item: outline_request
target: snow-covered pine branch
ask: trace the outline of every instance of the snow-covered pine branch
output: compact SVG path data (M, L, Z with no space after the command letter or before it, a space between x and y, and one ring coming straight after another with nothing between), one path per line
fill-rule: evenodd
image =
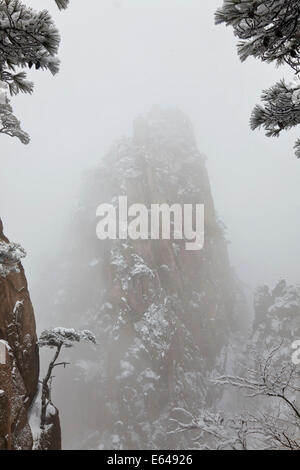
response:
M298 73L300 65L299 43L300 35L300 21L299 0L225 0L222 7L217 10L215 17L217 24L224 23L228 26L232 26L236 37L240 40L238 43L238 52L242 62L251 56L269 62L275 62L277 65L288 64Z
M266 136L278 136L283 129L288 130L300 124L300 82L298 74L300 73L300 13L298 0L225 0L222 7L217 10L215 18L217 24L223 23L233 27L235 36L239 39L238 46L239 57L243 61L252 56L268 63L274 62L278 65L288 64L295 73L296 77L293 83L288 86L283 80L267 90L263 92L262 99L265 105L255 107L251 119L251 128L255 129L262 126L266 129ZM296 156L300 158L300 142L296 141Z
M3 86L6 84L11 95L15 95L19 93L27 93L31 94L33 91L33 83L27 80L25 72L18 69L32 68L50 71L53 75L57 73L59 69L59 60L57 56L60 40L60 35L48 11L44 10L38 12L28 7L19 0L0 0L0 82L1 86L0 95L2 128L1 132L13 137L17 137L25 144L29 142L29 138L27 134L21 130L19 121L13 116L11 108L7 99L4 95ZM69 0L55 0L59 9L63 9L67 8Z
M255 359L255 366L246 368L245 373L241 376L223 376L213 380L214 385L229 386L245 391L247 396L252 400L260 398L254 405L255 412L250 412L244 409L239 416L231 416L212 410L203 409L195 416L181 407L173 409L170 421L170 434L193 432L191 439L199 449L211 449L218 450L223 449L276 450L281 449L300 450L300 410L299 405L300 389L299 385L300 379L299 373L294 365L288 362L278 363L278 357L282 357L282 351L281 346L276 346L263 356L257 355Z
M26 257L26 252L20 245L15 243L9 242L0 241L0 276L5 277L9 274L13 272L19 272L19 264L22 258Z
M21 129L21 125L19 120L15 116L13 113L13 110L10 104L10 101L7 96L7 85L3 82L0 81L0 133L5 134L11 137L16 137L24 144L28 144L30 140L29 135Z
M63 347L70 348L74 346L74 344L83 341L91 343L96 345L96 339L93 333L88 330L78 331L72 328L57 327L49 330L44 330L41 334L38 343L40 347L47 347L54 348Z

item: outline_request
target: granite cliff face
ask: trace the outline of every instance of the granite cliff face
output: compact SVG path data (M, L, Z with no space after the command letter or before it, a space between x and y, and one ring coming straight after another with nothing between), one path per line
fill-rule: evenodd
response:
M188 119L180 111L155 109L146 116L135 121L133 137L117 142L100 166L89 178L83 196L83 201L72 227L71 241L63 256L62 270L55 300L56 321L86 327L94 331L99 343L97 355L81 353L70 358L78 366L72 369L73 378L58 393L58 399L64 408L69 424L66 428L66 445L85 448L116 449L187 448L191 443L188 436L168 434L169 421L175 408L183 408L196 414L202 406L211 406L218 397L207 381L211 373L225 371L230 361L230 341L237 330L245 308L242 295L229 263L226 241L215 210L204 160L197 149L192 127ZM183 240L96 240L96 214L97 205L104 202L118 206L118 196L128 196L128 204L139 203L148 206L155 203L205 204L205 245L202 251L187 251Z
M5 276L0 276L0 337L2 352L6 351L0 365L0 450L30 450L35 446L32 430L29 423L30 410L34 403L38 388L39 368L39 352L37 344L36 326L34 313L28 290L26 278L21 263L18 264L18 272L12 272ZM54 448L60 449L60 429L58 415L49 419L49 426L38 447L43 450ZM0 241L9 242L3 233L3 226L0 218Z

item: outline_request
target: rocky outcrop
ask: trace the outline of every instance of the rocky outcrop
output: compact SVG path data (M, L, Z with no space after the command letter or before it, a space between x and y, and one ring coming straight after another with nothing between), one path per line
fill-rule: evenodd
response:
M183 408L196 414L201 406L211 406L216 397L215 391L208 385L208 377L214 371L223 372L228 363L230 341L238 327L245 307L242 295L229 262L224 232L216 214L204 159L197 148L191 123L180 111L154 109L150 114L135 121L133 137L117 142L100 166L90 177L63 256L62 274L55 301L48 309L56 310L57 319L94 330L99 343L97 356L80 352L80 356L75 353L71 361L78 366L72 369L73 377L59 392L60 401L71 425L66 431L66 440L82 448L116 449L187 448L191 445L186 434L176 435L168 434L168 424L174 408ZM118 209L118 196L128 196L128 204L139 203L148 207L152 204L205 204L205 245L202 251L186 251L184 240L96 240L96 209L99 203L113 203Z
M255 315L253 324L252 339L256 353L262 356L268 351L279 349L276 353L277 357L277 366L280 367L280 362L286 361L290 362L293 349L292 344L300 338L300 285L290 285L284 280L280 280L273 289L265 285L256 289L254 297L254 309Z
M22 265L19 263L17 272L11 272L4 276L0 276L0 339L3 356L0 365L0 450L31 450L34 445L32 430L29 424L29 413L37 394L39 373L39 354L37 340L35 318L26 279ZM60 434L59 419L57 414L48 425L50 437L41 448L45 450L49 448L60 448ZM0 241L9 242L3 233L3 226L0 218Z
M29 409L36 395L39 373L39 358L37 342L35 319L23 267L20 264L18 273L11 273L5 277L0 277L0 340L6 341L7 355L6 364L0 365L0 388L4 391L0 399L0 420L1 424L0 439L0 449L23 449L27 450L32 448L32 436L27 417ZM3 233L3 226L0 220L0 241L8 241Z

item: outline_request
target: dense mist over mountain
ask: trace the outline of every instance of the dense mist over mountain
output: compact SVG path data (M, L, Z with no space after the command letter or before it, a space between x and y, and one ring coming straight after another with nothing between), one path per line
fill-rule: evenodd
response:
M92 329L100 343L94 351L76 353L71 355L74 366L66 378L60 374L61 389L55 393L56 401L65 412L65 444L70 448L124 449L145 448L185 448L193 443L185 435L167 435L169 420L174 409L180 407L194 413L207 406L215 409L220 398L209 382L209 375L234 371L236 366L233 351L237 343L237 335L244 335L249 321L243 292L228 259L227 245L221 222L217 219L204 160L196 146L192 125L184 114L177 110L154 108L150 113L135 120L133 137L117 141L99 166L90 173L83 190L82 203L69 229L73 236L72 244L67 237L64 247L47 271L48 284L38 286L44 308L43 322ZM205 243L203 251L187 251L183 240L129 240L101 241L96 238L95 209L99 202L113 202L120 211L118 200L119 195L128 196L128 206L138 201L150 208L150 204L192 204L203 203L205 207ZM73 383L77 384L74 394Z

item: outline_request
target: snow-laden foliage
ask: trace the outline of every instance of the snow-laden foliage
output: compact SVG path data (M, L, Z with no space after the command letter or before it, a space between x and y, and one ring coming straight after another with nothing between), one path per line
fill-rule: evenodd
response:
M26 252L20 245L15 243L9 242L0 241L0 276L5 277L9 274L13 272L19 272L19 264L22 258L26 257Z
M184 408L175 408L169 421L170 425L169 435L175 435L179 433L191 433L194 444L194 448L198 450L248 450L248 434L251 434L253 421L244 417L228 417L223 413L215 413L208 410L203 410L196 416L192 414Z
M256 105L253 111L250 122L251 127L254 131L256 128L265 127L267 137L278 137L282 130L288 130L297 126L300 122L300 76L296 76L298 77L292 82L288 84L283 80L277 83L272 87L264 91L262 95L262 99L264 106L260 105ZM300 159L300 140L298 139L295 145L296 156Z
M252 56L268 62L275 62L279 65L287 63L298 72L300 64L299 45L300 21L299 0L225 0L223 6L216 13L216 24L224 23L233 27L235 35L240 39L238 46L238 52L242 61Z
M244 307L238 299L239 288L229 267L226 244L215 213L204 161L198 151L191 123L181 111L155 108L148 114L135 120L133 138L124 138L116 143L106 157L101 160L101 166L90 175L80 209L77 213L74 232L78 238L64 261L59 260L59 264L72 267L75 261L82 267L75 272L73 268L57 285L56 319L66 318L71 314L76 328L81 329L83 324L95 332L100 343L95 355L91 348L70 353L77 359L76 383L82 399L80 409L72 394L72 381L67 382L70 419L74 425L70 433L63 438L74 447L99 449L148 449L189 448L193 444L187 435L167 435L168 416L174 407L183 406L190 412L195 412L208 401L217 400L215 391L207 379L212 368L223 375L230 360L227 344L232 342L232 331L236 329ZM95 236L94 217L95 206L101 201L111 202L118 209L119 194L128 196L129 204L137 201L142 202L148 207L153 203L165 201L183 204L204 202L207 208L206 243L204 250L193 254L185 250L182 241L164 240L109 240L99 243ZM82 427L82 414L86 421Z
M74 343L78 343L84 341L96 344L96 340L94 334L88 330L78 331L72 328L57 327L52 329L43 331L39 339L39 346L42 347L58 348L63 346L67 348L70 348L74 346Z
M45 377L42 379L41 408L40 427L42 434L45 432L47 423L47 415L49 411L49 406L54 412L55 415L57 411L51 401L52 374L55 367L62 366L66 367L69 363L65 362L57 362L63 347L68 348L72 348L74 344L83 341L93 344L96 344L96 339L93 333L88 330L77 331L73 328L56 327L42 332L38 342L39 347L47 347L55 349L54 357L50 362Z
M144 314L140 321L135 323L135 329L141 338L146 347L152 350L155 357L164 357L170 346L170 333L169 333L171 326L168 317L168 299L164 298L164 305L151 304L148 309Z
M253 364L246 366L240 375L236 375L219 377L212 382L217 386L229 387L230 391L235 388L238 394L248 397L243 410L236 416L204 409L195 416L183 408L175 408L170 419L170 429L169 434L190 433L197 449L216 450L300 450L300 410L299 406L300 390L300 375L295 365L288 361L282 362L282 348L278 347L261 355L255 352Z
M256 404L256 412L250 415L245 412L243 418L248 425L248 433L245 449L253 449L257 448L261 450L271 449L276 450L282 449L295 450L300 450L300 409L299 405L300 391L300 374L296 367L291 360L284 361L280 345L260 356L256 352L253 365L247 367L242 377L228 376L217 379L215 383L234 387L246 393Z
M300 450L300 440L299 375L293 365L287 363L280 366L276 365L276 355L278 351L274 350L262 357L257 357L256 368L250 367L245 369L242 377L236 376L224 376L215 380L215 384L235 388L253 401L249 411L245 408L238 416L230 416L223 413L217 413L204 409L197 415L193 415L184 409L174 409L172 418L170 420L171 434L192 432L196 448L214 450Z
M199 416L193 416L185 410L181 411L178 417L178 410L174 410L174 415L171 421L172 427L172 433L198 431L195 440L199 448L263 450L272 449L300 450L300 376L299 367L292 362L293 342L300 339L300 286L290 286L282 279L272 290L267 286L262 286L255 290L254 300L255 318L253 325L253 331L246 349L247 353L243 360L244 365L239 375L230 375L220 376L213 380L215 386L229 387L229 390L235 389L239 397L247 396L243 409L237 417L224 416L206 410L199 412Z
M69 3L69 0L55 0L56 3L59 9L66 9Z
M291 350L291 344L296 340L300 339L300 286L287 285L286 281L282 280L272 289L267 286L262 286L255 291L255 319L253 327L253 334L252 339L255 350L261 353L267 348L276 348L280 343L281 359L290 360Z
M238 46L238 54L243 62L251 56L267 62L274 62L278 65L288 64L294 70L296 77L293 83L289 85L282 81L269 89L263 92L262 99L265 106L256 106L251 117L251 129L263 126L266 130L266 136L278 136L281 130L292 128L300 123L300 83L298 74L300 70L300 13L298 0L225 0L222 7L216 13L216 24L223 23L233 27L235 36L239 39ZM297 157L300 157L300 143L298 140L295 147Z
M49 70L53 75L57 73L59 69L59 61L57 57L58 49L60 41L60 35L48 11L44 10L38 12L28 7L19 0L0 0L0 83L6 84L11 95L15 95L19 93L32 93L34 84L26 79L26 73L19 68L34 68L36 69ZM13 116L7 98L3 104L3 89L0 93L0 106L7 106L6 118L3 123L2 115L6 113L1 111L2 128L1 132L11 136L17 137L25 144L29 142L28 136L20 130L20 122ZM66 8L68 4L68 0L56 0L56 3L60 9Z

